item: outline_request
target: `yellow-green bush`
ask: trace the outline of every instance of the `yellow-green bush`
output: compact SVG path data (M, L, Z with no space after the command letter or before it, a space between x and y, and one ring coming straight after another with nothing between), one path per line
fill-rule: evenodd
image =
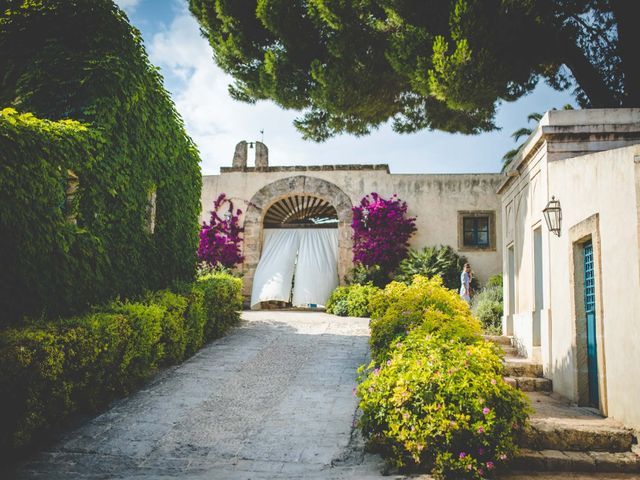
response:
M158 365L179 362L199 348L205 340L205 329L213 335L219 335L237 322L242 305L241 280L225 274L215 274L180 287L176 293L166 291L148 295L140 302L116 302L86 315L54 322L32 323L24 327L8 329L0 333L0 386L3 407L0 412L0 455L9 455L13 449L28 445L35 436L58 426L72 413L78 411L93 411L118 396L129 392L152 374Z
M513 455L516 449L516 432L526 424L528 408L524 395L504 382L502 362L495 346L487 342L478 342L471 345L435 335L426 335L417 328L392 348L387 361L378 366L373 361L366 371L361 371L364 379L357 389L363 414L359 422L365 438L382 452L393 465L403 468L426 470L443 479L486 479Z
M479 341L481 328L479 323L471 314L468 306L455 291L443 287L440 277L428 278L416 275L410 285L393 281L372 297L370 303L371 307L370 342L373 357L379 361L383 360L389 347L395 339L403 337L413 328L420 326L426 334L439 332L444 336L469 342Z
M370 284L351 284L353 285L337 287L332 293L326 305L326 312L341 316L364 317L370 316L370 303L371 299L380 289Z

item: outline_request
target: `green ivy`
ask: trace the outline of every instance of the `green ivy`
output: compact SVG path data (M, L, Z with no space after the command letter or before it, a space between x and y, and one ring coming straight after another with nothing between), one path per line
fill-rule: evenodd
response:
M189 281L194 276L199 225L201 178L198 151L186 133L157 69L148 60L139 32L129 24L127 17L111 0L5 0L0 11L0 109L0 162L0 323L13 323L25 316L73 314L118 295L128 297L147 289L160 290L179 280ZM155 232L147 232L147 205L150 190L157 193ZM74 203L65 202L65 186L69 169L80 179Z

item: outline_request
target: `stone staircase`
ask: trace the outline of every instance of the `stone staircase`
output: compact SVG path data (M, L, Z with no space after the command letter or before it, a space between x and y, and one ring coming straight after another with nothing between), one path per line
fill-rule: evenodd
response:
M529 426L520 439L520 455L512 461L512 469L530 472L550 471L579 472L640 473L640 452L634 432L613 419L603 417L593 409L574 406L566 399L552 392L552 381L543 377L542 365L533 363L517 355L517 350L512 346L510 337L500 336L486 336L485 339L501 346L505 353L505 381L515 387L525 392L529 396L534 412L531 417Z

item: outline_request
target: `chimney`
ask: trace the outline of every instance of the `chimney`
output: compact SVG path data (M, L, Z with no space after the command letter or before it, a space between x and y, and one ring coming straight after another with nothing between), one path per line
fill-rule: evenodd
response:
M256 168L268 168L268 149L266 145L262 142L256 141L255 144L256 151L255 152L255 164Z
M247 141L241 141L236 145L233 159L232 164L232 168L247 168L247 156L248 158Z

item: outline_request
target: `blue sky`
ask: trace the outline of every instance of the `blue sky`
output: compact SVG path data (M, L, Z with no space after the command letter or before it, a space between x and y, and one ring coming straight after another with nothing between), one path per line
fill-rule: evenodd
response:
M152 63L160 68L165 79L165 85L171 94L191 136L200 150L203 174L218 174L220 166L230 166L235 145L240 140L261 140L260 130L264 130L264 143L270 148L270 165L306 165L352 163L388 163L393 173L458 173L499 171L503 154L515 145L509 134L526 124L526 116L532 112L541 112L573 102L569 92L558 92L541 83L533 93L515 102L500 105L496 121L501 130L474 136L425 131L409 135L399 135L387 125L365 137L341 136L319 144L303 140L292 124L297 112L283 110L269 101L250 105L231 100L226 89L231 79L213 63L211 47L200 34L197 23L187 11L187 0L115 0L127 13L133 25L141 31Z

